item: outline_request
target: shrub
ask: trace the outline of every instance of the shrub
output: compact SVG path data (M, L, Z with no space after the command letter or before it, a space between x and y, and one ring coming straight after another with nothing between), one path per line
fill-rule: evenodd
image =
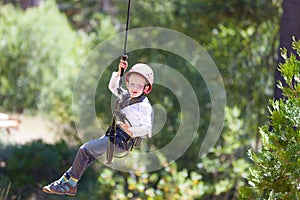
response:
M287 51L284 49L281 54L286 61L278 66L288 86L286 87L279 83L278 85L282 90L284 94L284 99L270 101L271 105L269 109L271 122L270 126L266 125L261 127L259 131L262 139L262 149L257 152L250 150L249 155L254 162L254 166L250 168L249 187L244 187L240 194L240 199L300 199L300 194L297 188L299 186L300 170L300 101L299 97L300 93L300 62L292 53L289 58L287 55ZM293 41L292 47L300 54L300 41Z
M40 6L23 11L8 5L1 6L0 11L0 67L0 72L1 76L0 83L0 96L1 106L6 110L14 112L21 112L25 109L43 109L53 114L59 119L69 121L71 117L71 105L73 81L76 74L79 70L81 62L86 55L89 48L89 41L86 36L72 29L69 24L67 19L57 8L56 4L52 1L47 1Z
M4 166L1 171L1 184L5 185L11 182L11 190L10 194L18 194L23 197L26 197L33 193L36 188L40 188L44 185L57 178L72 164L72 159L75 153L74 149L69 149L65 142L60 142L54 145L46 144L39 140L37 140L22 146L7 146L0 151L3 152L0 156L0 162L4 163ZM7 152L10 156L5 156Z
M150 173L139 173L139 174L119 172L114 172L109 169L104 169L100 174L98 180L100 184L100 188L97 194L97 199L125 199L123 200L132 199L154 199L158 200L167 199L173 199L177 200L182 199L200 199L203 195L205 190L201 175L195 172L189 172L185 169L179 171L175 162L159 171Z

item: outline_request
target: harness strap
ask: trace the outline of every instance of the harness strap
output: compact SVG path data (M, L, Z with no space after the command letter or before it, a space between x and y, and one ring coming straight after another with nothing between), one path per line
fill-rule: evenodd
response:
M146 97L147 96L142 95L138 97L130 99L129 96L129 94L124 94L126 95L122 96L122 100L123 99L121 102L120 98L117 103L119 104L119 108L121 109L125 109L124 108L133 104L142 102Z
M106 136L108 136L107 149L106 160L107 158L107 164L111 164L114 154L116 142L116 126L115 117L113 117L112 124L109 129L106 133Z
M107 129L106 136L108 136L109 137L107 147L107 154L106 156L107 160L107 164L111 164L113 157L117 157L118 156L114 156L115 152L116 143L117 131L116 118L120 119L121 121L125 122L125 119L131 125L130 121L127 119L125 114L120 112L119 110L115 110L113 118L112 123L108 130ZM122 109L128 106L133 104L142 102L145 98L146 97L142 95L139 97L127 100L121 103L122 102L117 101L117 105L116 108L122 108ZM133 140L133 144L128 151L132 151L132 150L134 146L138 146L141 142L142 138L140 137L132 138L131 136L130 139L128 141L124 141L124 142L128 142L131 140ZM120 158L125 157L127 154L124 155L117 158Z

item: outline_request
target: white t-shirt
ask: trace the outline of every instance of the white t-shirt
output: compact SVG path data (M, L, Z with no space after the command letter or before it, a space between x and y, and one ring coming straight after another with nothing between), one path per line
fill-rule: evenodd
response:
M152 133L152 122L153 110L151 105L147 97L145 97L142 102L132 104L120 110L122 112L126 115L126 117L132 125L133 126L128 129L132 132L132 137L144 137L148 135L148 137L151 137ZM118 91L120 77L117 72L113 72L109 83L109 88L111 92L119 98L120 98L120 94L119 96ZM128 93L128 91L123 88L120 89L124 92L122 93ZM117 124L120 123L117 120Z

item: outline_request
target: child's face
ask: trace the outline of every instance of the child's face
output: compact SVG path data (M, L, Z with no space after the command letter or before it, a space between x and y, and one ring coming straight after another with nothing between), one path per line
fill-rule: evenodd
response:
M126 82L127 87L131 98L135 98L138 97L143 94L145 90L146 90L148 86L146 86L146 81L144 77L138 74L134 73L131 73L129 77L128 82Z

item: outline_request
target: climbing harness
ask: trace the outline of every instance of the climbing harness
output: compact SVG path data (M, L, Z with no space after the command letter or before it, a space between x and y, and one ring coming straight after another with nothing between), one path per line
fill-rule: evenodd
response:
M108 136L109 140L107 148L107 164L111 163L114 154L115 146L116 145L122 149L129 151L131 151L133 146L139 145L141 141L141 138L132 138L129 136L116 125L116 120L122 121L124 123L127 121L130 126L132 126L129 120L127 120L126 115L119 110L133 104L141 102L144 100L145 96L141 95L140 97L130 99L129 93L123 93L120 85L118 91L119 95L119 99L116 101L115 110L114 109L112 124L107 131L106 136ZM129 75L132 73L138 73L146 79L148 83L144 88L144 94L147 94L151 92L154 79L154 75L152 70L147 64L137 63L132 67L126 75L126 81L129 82Z
M113 158L114 157L122 158L123 157L127 155L127 153L124 155L119 157L114 155L115 151L115 147L117 147L126 151L132 151L132 150L134 146L138 146L141 142L142 138L138 137L133 138L130 136L119 127L116 123L117 120L122 121L123 123L127 122L131 127L131 122L127 119L125 114L120 111L120 109L126 108L125 107L133 104L142 102L145 98L146 97L142 95L142 96L132 99L126 98L125 96L124 100L123 98L121 103L119 98L116 102L116 108L114 111L112 123L109 127L106 132L106 136L109 138L107 148L107 164L110 164Z
M122 99L118 99L116 102L115 110L114 110L112 123L107 130L105 135L110 139L108 139L107 152L107 164L111 164L113 157L116 157L121 158L127 155L128 153L122 156L118 157L119 156L114 156L115 151L115 147L117 147L129 152L130 150L131 152L134 146L138 146L141 142L142 138L141 137L137 137L133 138L130 136L119 127L116 123L117 120L122 121L124 124L126 120L131 127L131 122L127 119L125 114L120 111L120 109L126 108L125 107L133 104L142 102L145 98L145 96L141 95L141 96L137 98L129 99L129 95L124 95Z

